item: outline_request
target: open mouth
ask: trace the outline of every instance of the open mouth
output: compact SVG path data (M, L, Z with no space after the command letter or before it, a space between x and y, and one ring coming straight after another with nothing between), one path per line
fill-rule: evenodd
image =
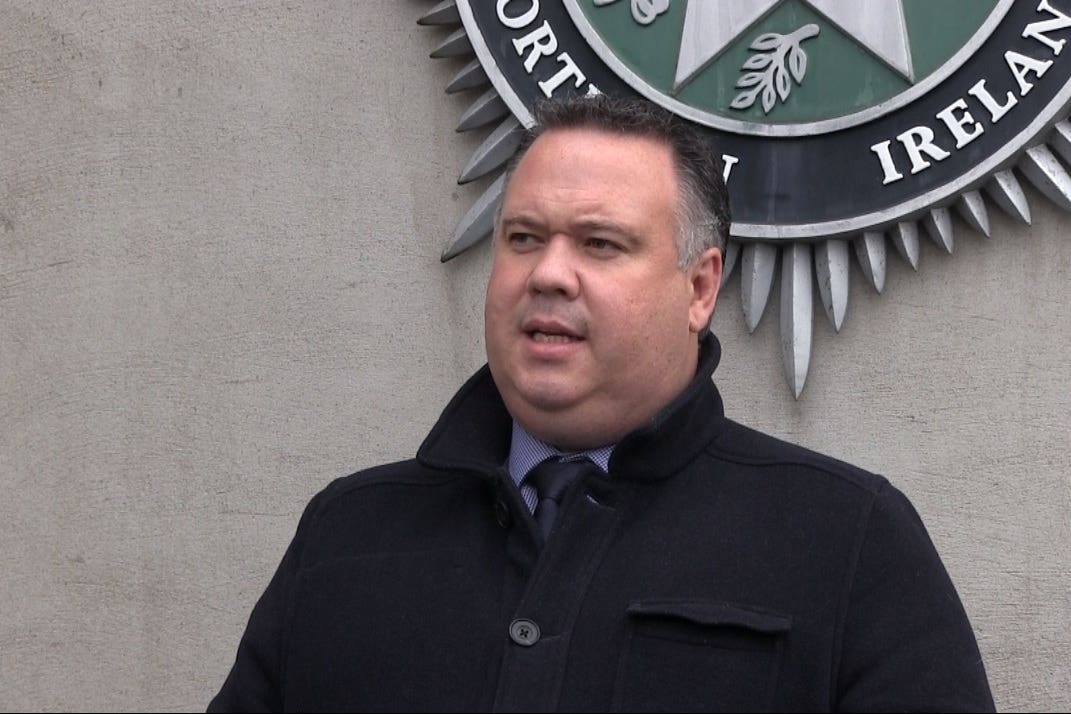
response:
M562 333L546 332L538 330L527 332L534 342L548 344L565 344L580 341L581 338L571 335Z

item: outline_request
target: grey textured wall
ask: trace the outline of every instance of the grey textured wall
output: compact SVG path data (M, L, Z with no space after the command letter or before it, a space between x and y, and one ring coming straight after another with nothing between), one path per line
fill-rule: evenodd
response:
M461 64L427 57L445 33L415 25L428 0L310 2L69 1L0 3L0 709L185 710L203 708L225 676L250 609L280 558L306 500L336 475L412 453L456 386L482 361L482 291L490 254L484 245L444 266L437 257L479 188L453 182L480 137L454 134L456 120L473 96L446 96L442 89ZM748 336L741 317L738 276L729 285L714 321L726 353L717 377L732 417L888 475L918 506L973 618L999 707L1010 710L1071 709L1071 334L1069 218L1031 192L1035 226L1027 230L996 214L990 242L958 224L957 250L949 257L926 245L918 273L892 258L885 295L875 295L855 270L848 321L839 337L820 319L807 389L798 403L789 398L779 364L776 312Z

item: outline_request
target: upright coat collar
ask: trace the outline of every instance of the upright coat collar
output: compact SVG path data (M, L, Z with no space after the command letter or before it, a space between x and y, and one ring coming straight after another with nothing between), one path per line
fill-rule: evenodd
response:
M615 479L661 479L673 474L694 458L720 431L724 417L722 400L710 379L720 359L720 344L711 333L701 340L700 358L695 379L647 425L627 434L617 445L610 460L610 478ZM489 475L506 462L509 449L512 420L493 381L488 365L484 365L462 387L450 402L417 452L417 460L424 465L435 469L470 470Z

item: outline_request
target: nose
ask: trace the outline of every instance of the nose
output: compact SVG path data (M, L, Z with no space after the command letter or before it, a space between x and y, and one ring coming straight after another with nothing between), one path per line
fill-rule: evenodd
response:
M542 295L559 294L571 300L578 296L580 286L577 257L571 240L562 235L551 238L539 253L528 279L528 288L530 292Z

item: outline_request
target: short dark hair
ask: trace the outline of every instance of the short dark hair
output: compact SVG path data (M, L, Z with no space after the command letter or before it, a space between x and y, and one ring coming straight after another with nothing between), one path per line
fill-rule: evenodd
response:
M650 138L665 144L671 149L679 178L678 235L678 264L682 270L694 264L706 249L714 246L724 253L731 219L727 192L723 177L722 160L700 130L672 113L647 100L601 94L591 94L560 100L546 100L536 106L534 115L535 123L527 129L521 143L506 172L506 187L520 161L537 138L547 131L569 129L593 129L630 136Z

